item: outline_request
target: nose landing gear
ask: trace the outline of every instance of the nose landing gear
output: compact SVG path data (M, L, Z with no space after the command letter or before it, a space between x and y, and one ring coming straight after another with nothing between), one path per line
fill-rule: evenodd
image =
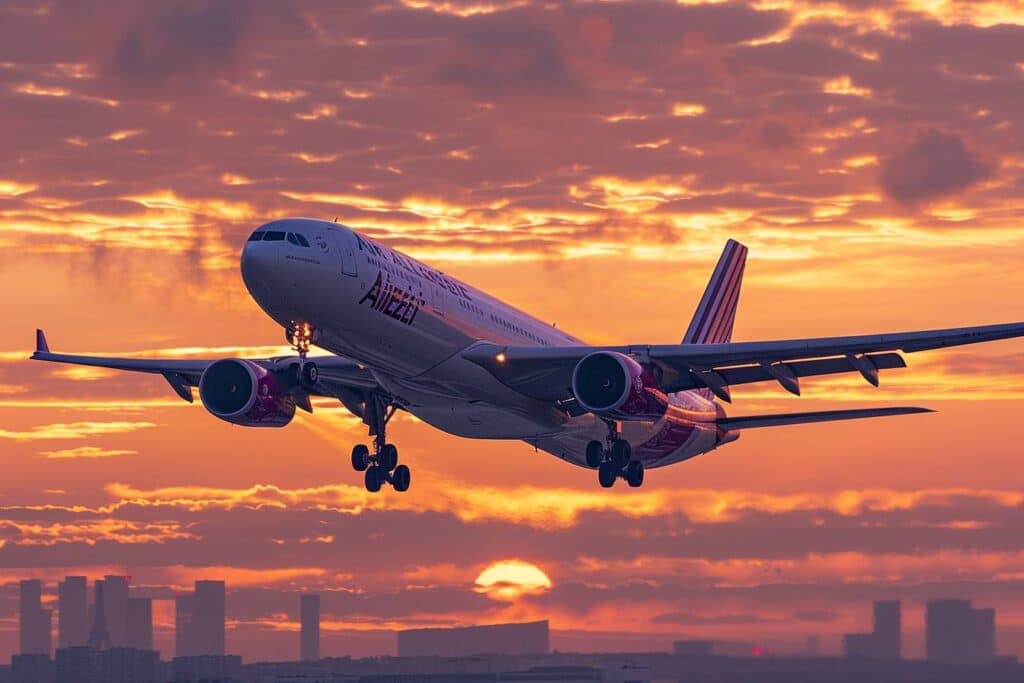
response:
M291 329L286 329L286 338L298 354L299 358L299 381L305 387L311 389L315 387L319 380L319 371L317 366L314 362L307 360L308 352L313 341L316 330L308 323L300 322L293 325Z
M373 453L363 444L356 445L352 451L352 466L356 471L365 472L364 483L367 490L371 492L378 492L386 482L399 492L407 491L410 485L411 473L408 466L399 464L398 448L394 445L386 442L386 425L394 414L396 407L377 394L372 394L365 403L364 420L370 428L370 435L375 437Z
M627 440L620 438L617 423L612 420L605 420L609 430L605 445L595 439L586 444L585 459L588 466L598 470L598 478L600 485L604 488L611 488L620 477L626 480L629 485L635 488L642 485L644 477L644 468L642 462L631 458L631 446Z

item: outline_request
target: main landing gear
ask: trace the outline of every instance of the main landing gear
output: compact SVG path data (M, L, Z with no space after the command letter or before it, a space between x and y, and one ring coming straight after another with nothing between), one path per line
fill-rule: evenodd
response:
M410 485L411 475L409 467L398 463L398 451L395 445L386 442L386 426L395 412L395 406L379 395L372 393L365 403L364 420L370 427L370 436L374 436L373 453L366 445L358 444L352 450L352 466L356 471L365 472L365 487L369 492L378 492L386 482L399 492L407 491Z
M397 492L407 491L410 485L411 475L409 467L398 463L398 451L396 446L386 442L386 427L397 407L386 397L377 393L366 393L362 402L362 419L369 428L369 435L374 437L373 450L361 443L352 449L351 460L352 466L356 471L365 472L364 479L366 489L371 492L378 492L385 482L391 484ZM314 362L307 360L307 355L316 331L309 323L299 322L293 324L292 329L286 329L286 336L299 357L298 375L300 384L309 389L315 388L319 381L319 370ZM353 412L358 409L353 405Z
M619 437L617 425L613 420L605 420L609 430L605 445L595 439L586 445L585 457L587 465L598 470L598 479L601 486L605 488L611 488L620 477L626 480L631 487L638 487L642 485L644 477L644 467L640 461L631 459L631 447L628 441Z

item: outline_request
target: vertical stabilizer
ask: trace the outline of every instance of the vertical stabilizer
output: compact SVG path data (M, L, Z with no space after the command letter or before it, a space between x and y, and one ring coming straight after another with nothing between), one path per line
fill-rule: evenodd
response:
M731 340L738 301L744 272L747 250L745 246L730 238L726 245L708 284L695 314L682 340L682 344L705 344L724 343Z

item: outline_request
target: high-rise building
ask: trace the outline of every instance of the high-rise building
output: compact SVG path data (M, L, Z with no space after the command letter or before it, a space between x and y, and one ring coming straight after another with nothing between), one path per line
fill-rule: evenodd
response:
M320 659L320 596L316 594L300 595L300 620L301 624L300 645L300 659L304 661L315 661Z
M193 649L192 624L193 604L194 600L192 594L183 594L175 597L175 657L186 657L194 655Z
M87 578L83 576L68 576L58 585L58 648L66 648L87 645L89 632L89 622L87 588Z
M110 635L107 625L107 620L105 612L105 605L106 603L104 593L105 581L101 580L95 581L94 598L93 621L88 640L88 646L96 650L104 650L112 647Z
M875 601L874 606L874 625L873 629L875 657L882 659L899 659L901 655L901 603L897 601Z
M141 650L153 650L152 599L137 597L128 599L126 613L126 647Z
M995 611L991 609L974 609L968 600L943 599L929 602L926 607L926 655L929 660L957 663L979 662L992 659L995 655Z
M113 647L124 647L126 643L127 613L127 606L130 578L125 576L104 576L104 608L106 615L106 624Z
M193 642L193 655L225 655L226 617L226 589L224 581L206 581L195 581L192 609L191 630Z
M52 648L52 611L42 607L42 585L40 580L22 580L19 586L19 637L20 653L27 655L49 655Z
M869 633L856 633L846 634L843 640L844 652L847 657L855 657L875 659L899 659L901 655L901 603L897 601L875 601L874 606L874 619L873 630Z

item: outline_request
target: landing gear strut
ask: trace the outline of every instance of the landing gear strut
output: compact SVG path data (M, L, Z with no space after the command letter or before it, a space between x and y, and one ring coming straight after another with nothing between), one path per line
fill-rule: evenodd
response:
M620 438L617 423L612 420L604 420L609 430L605 445L595 439L586 444L585 459L588 466L598 470L598 479L601 486L607 488L614 486L616 480L621 477L632 487L638 487L642 485L644 477L644 468L642 462L632 460L631 447L627 440Z
M395 412L396 406L380 395L373 393L368 396L365 405L363 420L369 427L369 435L374 436L373 451L364 444L356 445L352 451L352 466L357 471L365 472L364 481L366 489L371 492L378 492L385 482L391 484L396 491L401 492L408 490L411 478L410 469L405 465L400 465L397 446L386 442L386 426Z
M302 384L310 389L316 386L319 380L318 368L315 363L307 360L308 352L313 339L314 329L307 323L295 323L291 329L286 331L286 335L299 357L299 377Z

